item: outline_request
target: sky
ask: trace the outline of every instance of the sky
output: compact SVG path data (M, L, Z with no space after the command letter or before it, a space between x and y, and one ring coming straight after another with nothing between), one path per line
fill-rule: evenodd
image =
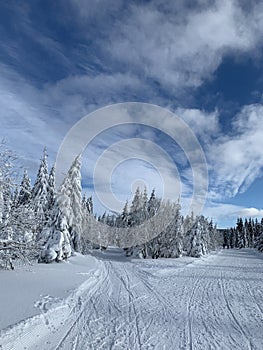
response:
M174 201L181 197L183 210L187 213L190 199L195 187L204 182L202 176L196 177L193 168L198 166L194 157L183 146L185 132L178 138L176 117L181 119L192 132L192 141L204 152L208 184L203 214L214 219L220 228L234 225L238 216L262 217L263 157L263 2L254 0L144 1L105 0L89 1L81 0L33 1L0 1L0 138L5 138L9 148L14 150L34 181L43 148L47 147L50 166L54 163L61 145L74 126L85 118L87 134L93 133L93 138L87 142L83 158L82 181L84 192L93 195L96 211L121 209L127 199L131 199L136 187L146 185L149 193L153 187L161 197L166 193ZM154 105L175 115L174 123L170 120L168 130L161 112L152 114L144 124L140 124L140 115L129 115L129 123L121 125L122 115L115 119L111 109L104 108L111 104L137 102L139 106ZM108 111L108 129L102 129L101 108ZM91 113L95 118L85 117ZM166 134L170 130L176 134ZM82 130L81 137L86 138Z

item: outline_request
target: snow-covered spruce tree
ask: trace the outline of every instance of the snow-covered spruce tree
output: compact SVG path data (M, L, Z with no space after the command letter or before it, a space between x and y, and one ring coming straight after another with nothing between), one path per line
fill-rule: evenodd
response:
M256 243L256 247L259 251L263 252L263 217L260 224L259 223L260 228L258 228L260 232L258 235L258 238Z
M48 219L49 201L49 178L47 160L46 148L45 147L41 160L36 180L32 190L32 196L31 200L32 204L35 214L35 226L36 236L40 237L44 227L47 223Z
M48 179L48 186L47 191L48 189L47 198L47 217L48 215L48 218L51 213L55 204L55 197L56 193L55 186L55 165L53 165L50 171Z
M93 200L91 195L90 197L88 197L86 205L87 207L88 213L92 215L93 213Z
M47 233L47 241L43 248L39 260L44 262L59 261L70 257L74 251L81 251L80 243L82 234L83 218L81 188L81 176L80 172L81 166L80 156L77 156L73 162L55 198L55 203L50 226Z
M155 189L153 189L150 196L150 199L148 200L147 207L148 218L153 217L157 212L160 206L161 202L162 201L158 198L156 198L155 191Z
M213 224L213 220L210 220L209 223L207 219L208 229L208 238L209 236L208 245L208 250L209 252L214 250L218 247L222 247L222 243L220 235L219 236L218 231L216 225ZM230 245L230 241L229 239L229 243Z
M230 246L230 231L229 229L225 229L223 233L223 248L229 248Z
M48 239L40 254L39 262L49 263L53 261L60 261L67 258L71 256L72 252L71 241L71 236L69 230L69 218L72 214L72 210L70 205L70 201L69 197L65 195L60 193L55 198L55 204L54 204L52 221L49 230Z
M28 175L27 171L25 168L24 172L20 186L20 190L18 194L17 203L18 207L20 205L28 204L30 202L31 198L31 184L30 179Z
M230 228L229 240L230 242L230 248L234 248L235 246L235 234L236 236L235 230L234 228Z
M120 227L126 228L126 227L130 226L130 220L129 209L128 200L127 200L122 211L122 212L117 219L117 226Z
M187 233L185 243L186 243L185 247L187 255L190 256L195 257L199 257L203 255L206 255L209 251L210 239L209 224L208 220L203 217L205 216L197 216L194 223L192 227Z
M254 247L255 233L255 228L254 219L253 221L250 217L248 221L246 221L245 229L246 227L246 232L248 247Z
M67 217L68 229L69 230L72 247L75 251L81 251L80 242L80 238L82 234L83 217L82 208L81 183L81 157L80 155L75 158L58 192L68 197L70 205L70 209L67 213Z
M262 226L260 222L259 222L257 218L255 219L254 228L254 247L257 248L258 248L260 236L262 231Z
M238 218L237 221L236 231L237 233L237 248L246 248L248 246L248 242L246 233L242 218Z
M72 245L72 246L75 251L81 251L80 243L80 239L82 231L82 218L83 220L81 200L82 202L81 193L81 172L80 174L81 166L81 159L80 155L75 158L72 164L66 176L66 177L61 186L59 192L68 196L70 203L71 212L68 217L69 229Z
M143 195L140 191L139 187L137 187L130 209L130 214L129 212L130 218L130 225L132 226L141 224L145 219L145 215L144 210L145 206L144 205L144 200Z

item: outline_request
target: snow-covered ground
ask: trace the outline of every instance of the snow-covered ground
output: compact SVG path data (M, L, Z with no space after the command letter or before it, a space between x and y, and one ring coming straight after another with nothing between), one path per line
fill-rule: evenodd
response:
M169 350L186 349L218 349L261 350L263 346L263 282L263 255L251 249L235 250L225 250L201 259L188 258L148 260L130 260L123 257L123 253L115 249L87 257L75 256L66 263L34 266L27 270L0 271L0 314L2 330L0 336L0 349L6 350L27 349L130 349L165 349Z

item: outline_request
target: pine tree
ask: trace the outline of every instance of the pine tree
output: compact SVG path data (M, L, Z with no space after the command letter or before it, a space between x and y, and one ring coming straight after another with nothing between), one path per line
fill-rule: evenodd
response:
M58 194L55 199L55 203L53 213L52 223L49 229L47 242L43 248L40 255L39 262L44 262L49 263L53 261L60 261L66 259L72 255L71 240L69 229L68 219L71 214L71 209L69 197L63 194Z
M53 208L55 203L55 196L56 192L55 187L55 165L53 165L49 174L48 180L47 195L47 200L48 214L49 216Z
M247 246L246 241L246 234L242 218L238 218L237 221L237 225L236 229L237 235L237 248L245 248Z
M235 247L235 230L234 228L230 228L230 235L229 239L230 243L230 247L233 248Z
M40 235L42 231L48 220L49 200L49 180L46 149L45 147L43 154L40 164L36 180L32 190L32 205L34 209L36 220L35 228L37 235Z
M91 195L87 200L87 205L88 213L92 215L93 213L93 200Z
M130 214L131 226L133 226L138 225L142 223L144 219L143 210L143 196L138 186L135 192L134 198L133 198L130 210Z
M228 229L225 229L223 233L223 248L227 247L228 249L230 245L230 233Z
M151 193L151 195L147 205L148 217L153 217L157 212L160 206L160 199L156 198L155 191L155 189L153 189Z
M257 249L262 252L263 252L263 217L260 224L260 231L257 242Z
M81 166L81 157L77 156L73 162L60 188L59 193L63 194L69 198L70 205L71 211L68 212L67 222L68 224L70 235L72 247L75 251L81 251L80 242L80 238L82 234L83 217L82 208L81 183L81 172L80 174Z
M30 179L28 175L27 171L25 168L24 172L20 187L20 189L17 200L17 205L24 205L29 203L31 199L31 186Z
M249 220L247 223L246 229L247 235L247 246L251 248L252 247L254 246L254 241L255 237L254 239L255 227L254 222L250 217Z
M117 226L120 227L124 227L124 228L129 226L130 224L130 218L129 214L128 199L125 204L121 214L117 219Z

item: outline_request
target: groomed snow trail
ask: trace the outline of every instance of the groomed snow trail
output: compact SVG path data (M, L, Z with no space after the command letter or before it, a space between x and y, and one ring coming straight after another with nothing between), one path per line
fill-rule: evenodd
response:
M26 320L6 330L2 331L0 341L3 350L42 349L96 349L125 349L130 350L145 349L172 350L183 349L196 350L215 349L244 350L248 349L263 350L263 288L262 284L263 262L261 254L251 249L243 250L225 250L202 259L130 260L124 258L114 251L96 259L97 270L69 297L42 314Z

